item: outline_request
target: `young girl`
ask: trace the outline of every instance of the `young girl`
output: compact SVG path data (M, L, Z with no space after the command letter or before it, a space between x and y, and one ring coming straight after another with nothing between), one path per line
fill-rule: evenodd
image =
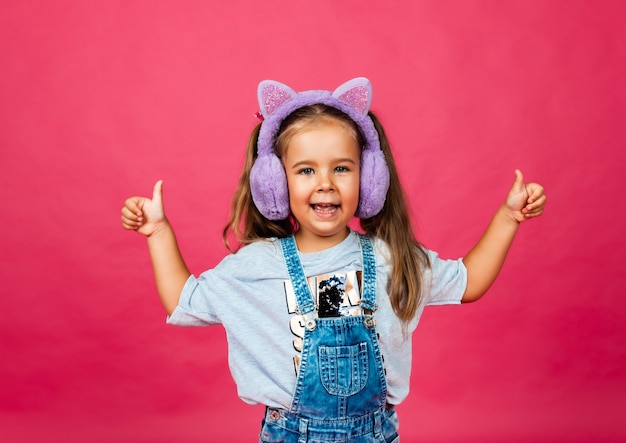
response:
M213 269L192 277L181 255L172 228L164 212L161 180L155 185L152 198L129 197L122 210L122 227L146 235L159 295L173 325L224 325L229 345L229 365L240 396L246 403L267 405L260 436L260 442L398 442L398 421L394 407L408 395L411 364L411 337L425 306L475 301L484 294L496 278L520 223L542 214L546 198L540 184L526 183L518 170L512 188L481 238L462 260L443 260L416 242L409 219L406 201L383 127L370 111L371 87L367 78L355 78L333 91L308 91L297 93L279 82L265 81L259 84L258 96L263 122L254 129L249 143L245 167L232 202L232 214L224 232L224 241L232 253ZM363 234L349 228L348 223L358 216ZM233 234L242 246L235 252L229 246Z

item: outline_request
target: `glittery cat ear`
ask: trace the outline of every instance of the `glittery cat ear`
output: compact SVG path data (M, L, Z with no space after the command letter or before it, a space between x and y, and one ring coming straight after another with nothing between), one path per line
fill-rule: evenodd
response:
M266 119L270 116L283 104L298 94L296 92L287 86L279 82L271 80L264 80L258 85L257 96L261 114Z
M370 81L366 78L362 77L358 77L347 82L338 87L333 93L332 96L356 109L359 112L365 115L368 113L372 99L372 89Z

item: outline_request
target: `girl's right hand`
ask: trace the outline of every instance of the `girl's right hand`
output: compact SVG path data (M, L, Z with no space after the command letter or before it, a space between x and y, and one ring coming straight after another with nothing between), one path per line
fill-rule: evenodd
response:
M149 237L167 222L164 212L162 197L162 185L163 181L159 180L154 186L152 199L136 196L127 199L121 211L121 219L123 228L129 230L133 230L145 236Z

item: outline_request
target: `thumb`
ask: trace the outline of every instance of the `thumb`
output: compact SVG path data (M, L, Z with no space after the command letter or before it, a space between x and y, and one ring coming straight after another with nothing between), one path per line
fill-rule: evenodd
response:
M512 187L514 191L522 191L524 188L523 176L522 172L518 169L515 169L515 179Z
M156 204L161 207L163 207L162 189L163 181L164 180L158 180L154 186L153 193L152 201Z

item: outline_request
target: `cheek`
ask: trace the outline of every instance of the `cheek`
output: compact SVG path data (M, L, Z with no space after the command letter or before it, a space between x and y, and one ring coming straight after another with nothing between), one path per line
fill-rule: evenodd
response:
M288 193L290 197L290 200L300 198L307 193L307 188L303 182L302 177L298 177L290 176L292 177L287 177L287 181Z
M360 182L358 178L354 179L349 181L351 182L345 184L342 191L342 195L346 198L348 198L352 200L356 200L356 204L358 204L359 197L360 193Z

